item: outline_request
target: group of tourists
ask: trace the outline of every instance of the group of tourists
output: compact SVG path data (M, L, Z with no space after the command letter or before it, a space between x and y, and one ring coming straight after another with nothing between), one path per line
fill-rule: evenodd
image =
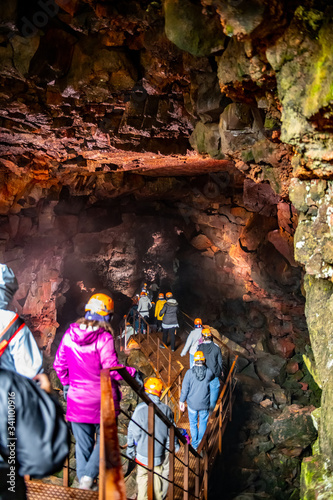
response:
M0 265L0 472L1 480L11 473L9 439L12 420L9 413L5 415L8 407L8 396L12 397L11 404L15 404L16 460L13 475L15 486L13 495L6 482L0 491L3 499L26 499L23 475L43 477L60 468L69 451L69 432L59 404L52 398L49 380L42 370L42 355L31 332L20 317L9 309L9 304L18 287L14 273L5 265ZM78 487L82 489L95 489L99 470L100 408L100 373L101 369L121 366L116 353L111 322L114 311L114 299L103 293L95 293L86 303L84 317L71 324L63 336L55 357L54 368L63 386L63 395L67 403L66 416L75 438ZM182 412L187 404L192 446L197 449L206 429L209 413L214 409L219 393L223 371L221 350L213 341L213 337L209 328L203 327L201 319L197 318L181 353L183 357L189 352L190 369L186 373L182 385L179 406ZM148 405L143 402L136 407L128 427L127 446L127 456L137 464L138 500L147 499L148 470L148 436L145 431L148 427ZM154 448L154 494L156 499L164 500L168 491L169 462L168 458L169 440L169 427L156 416L155 421L155 432L159 436ZM157 299L154 310L158 330L163 331L163 344L167 344L170 335L171 350L175 351L175 336L179 327L177 315L178 305L171 292L164 294L150 288L151 293L156 293ZM174 426L173 411L160 400L163 384L159 378L150 376L143 386L146 394ZM153 297L144 285L137 304L138 314L148 319ZM119 416L121 395L119 383L122 378L117 371L110 371L116 416ZM134 367L126 366L126 371L142 385L143 381L139 372ZM175 452L179 450L179 441L175 438ZM28 405L23 406L23 401L29 401Z
M170 337L170 346L173 353L176 348L176 337L179 327L178 318L179 308L177 300L173 296L173 292L159 293L156 303L151 299L152 295L147 288L147 284L145 282L139 295L134 296L134 303L128 316L128 320L125 325L122 335L125 340L126 345L132 335L139 333L147 334L146 324L148 324L156 327L156 331L162 331L163 333L161 348L165 348Z

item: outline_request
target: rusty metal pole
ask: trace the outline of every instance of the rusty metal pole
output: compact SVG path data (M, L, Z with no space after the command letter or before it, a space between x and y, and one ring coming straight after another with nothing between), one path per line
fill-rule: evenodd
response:
M172 425L169 430L169 450L170 448L169 456L169 481L168 496L168 500L173 500L174 498L174 479L175 473L174 475L175 457L175 443L174 445L175 437L175 430L173 425Z
M200 458L198 455L195 459L195 498L199 499L200 485Z
M231 379L230 377L228 390L229 394L229 421L233 420L232 419L232 394L231 389L232 377Z
M171 382L171 351L169 351L169 359L168 374L168 386L170 386Z
M157 339L157 373L159 377L160 371L160 340L158 336Z
M183 496L183 500L188 500L189 498L189 445L186 441L184 452L184 480L183 484L184 486Z
M69 485L69 458L67 455L63 468L63 485L64 487L68 487Z
M208 457L207 442L206 440L203 451L204 455L204 481L204 499L207 500L208 498Z
M220 401L219 410L219 425L218 434L219 450L220 455L222 452L222 433L223 417L222 413L223 409L222 400Z
M108 369L101 370L101 409L100 432L100 468L99 500L126 500L126 491L120 454L118 439L118 433L114 403L112 392L110 373Z
M155 412L153 403L150 403L148 407L148 489L147 487L148 500L154 500L154 436L154 418Z

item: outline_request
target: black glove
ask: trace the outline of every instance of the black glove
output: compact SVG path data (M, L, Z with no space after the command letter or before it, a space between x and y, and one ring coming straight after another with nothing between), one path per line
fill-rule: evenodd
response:
M69 385L64 385L63 388L63 396L65 401L67 401L67 394L69 389Z
M144 383L143 378L143 374L138 370L136 370L134 377L134 378L136 381L140 386L141 387L143 387Z

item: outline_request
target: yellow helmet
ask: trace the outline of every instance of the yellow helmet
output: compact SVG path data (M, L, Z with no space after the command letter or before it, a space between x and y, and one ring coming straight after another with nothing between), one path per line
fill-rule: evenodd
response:
M145 392L151 394L155 395L159 397L160 397L163 387L161 380L155 377L151 377L144 383Z
M196 353L194 355L194 362L203 362L204 364L205 360L205 357L202 351L196 351Z
M114 312L114 303L113 299L105 294L101 293L97 293L92 296L89 300L85 307L85 311L90 311L97 314L101 316L106 316Z
M212 334L210 328L206 328L208 327L204 328L203 328L201 333L203 337L208 338L212 337Z

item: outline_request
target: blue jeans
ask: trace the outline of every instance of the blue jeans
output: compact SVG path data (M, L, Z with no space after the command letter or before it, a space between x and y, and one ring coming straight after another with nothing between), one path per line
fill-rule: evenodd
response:
M218 377L215 377L210 383L210 409L211 411L214 410L220 391L220 381Z
M209 415L209 410L193 410L188 406L188 415L190 427L191 438L191 442L192 446L196 449L199 445L204 434L206 429ZM199 429L198 426L198 417L199 419Z
M98 476L99 470L99 454L100 424L92 424L71 422L72 429L76 442L76 462L77 476L79 480L85 475L94 479ZM97 434L96 443L95 442L95 433Z

